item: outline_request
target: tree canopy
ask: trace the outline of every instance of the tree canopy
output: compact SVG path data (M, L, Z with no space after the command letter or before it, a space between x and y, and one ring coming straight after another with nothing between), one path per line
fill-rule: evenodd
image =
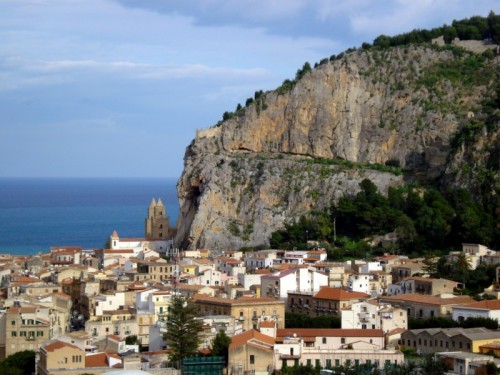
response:
M181 296L175 296L172 300L169 309L169 313L166 324L167 331L164 336L168 349L173 349L173 354L171 354L170 359L174 363L183 361L184 358L197 355L200 341L199 333L202 331L202 322L198 317L198 311L196 306Z
M356 256L364 256L369 249L362 239L372 236L395 232L398 238L397 248L401 253L421 255L428 251L436 251L441 252L458 247L463 243L479 243L490 246L500 241L500 232L496 226L495 213L478 201L473 199L470 192L464 189L442 192L434 188L420 188L409 186L389 189L387 198L379 193L376 186L370 180L366 179L360 183L360 190L357 194L344 196L324 211L312 213L309 217L302 217L296 222L286 223L284 229L273 233L270 240L272 247L286 249L305 248L307 239L315 239L334 248L329 255L333 260L347 255ZM457 266L459 271L465 271L465 264L462 258ZM343 254L336 254L339 250L339 246L343 250ZM354 245L349 245L349 241L356 241Z
M14 354L9 356L0 362L0 375L32 375L35 371L35 352L31 350L25 350Z
M223 330L219 330L219 331L215 337L212 342L212 354L213 356L224 357L227 365L228 359L228 348L231 343L231 338L228 336L226 334Z

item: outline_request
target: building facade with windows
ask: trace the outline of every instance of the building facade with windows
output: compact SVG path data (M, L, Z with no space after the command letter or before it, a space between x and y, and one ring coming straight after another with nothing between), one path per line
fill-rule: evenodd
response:
M284 328L284 321L285 305L284 301L277 300L273 298L257 297L243 297L236 299L230 299L207 296L207 295L198 294L193 297L193 301L199 308L200 314L205 315L228 315L242 322L244 330L250 330L257 327L260 321L271 320L275 320L280 328Z

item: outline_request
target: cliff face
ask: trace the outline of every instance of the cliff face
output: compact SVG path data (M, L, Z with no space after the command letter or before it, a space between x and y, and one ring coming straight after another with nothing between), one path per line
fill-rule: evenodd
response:
M497 67L493 59L482 62L470 72L461 68L468 54L457 56L448 51L419 47L409 47L380 51L359 51L321 65L305 75L289 91L279 90L262 94L252 103L218 126L199 132L186 150L184 171L178 183L180 206L177 241L182 247L219 249L266 245L272 232L283 227L283 222L295 220L303 214L327 207L342 195L357 193L360 180L368 177L385 193L389 186L401 184L408 178L434 179L446 175L450 181L458 175L448 161L460 162L460 155L450 144L450 139L463 125L465 117L476 116L482 100L492 95ZM449 67L472 76L468 81L447 75ZM379 168L386 162L409 171L405 178L395 168ZM484 138L492 138L492 134L486 134Z

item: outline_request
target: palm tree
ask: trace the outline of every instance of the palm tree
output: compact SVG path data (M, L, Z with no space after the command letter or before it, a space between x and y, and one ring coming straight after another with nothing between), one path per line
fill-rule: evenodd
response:
M454 266L454 270L458 272L467 272L471 270L472 269L471 260L468 254L464 253L465 252L461 252L457 254L453 263Z

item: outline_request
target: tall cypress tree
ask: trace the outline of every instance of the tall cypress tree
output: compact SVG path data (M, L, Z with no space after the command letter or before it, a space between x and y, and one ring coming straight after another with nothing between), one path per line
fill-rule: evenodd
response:
M198 311L195 305L191 303L181 296L177 296L172 299L166 324L167 331L164 336L167 343L167 348L174 350L169 359L173 362L181 362L186 357L195 356L198 352L200 340L199 334L202 329L202 320L198 319Z

